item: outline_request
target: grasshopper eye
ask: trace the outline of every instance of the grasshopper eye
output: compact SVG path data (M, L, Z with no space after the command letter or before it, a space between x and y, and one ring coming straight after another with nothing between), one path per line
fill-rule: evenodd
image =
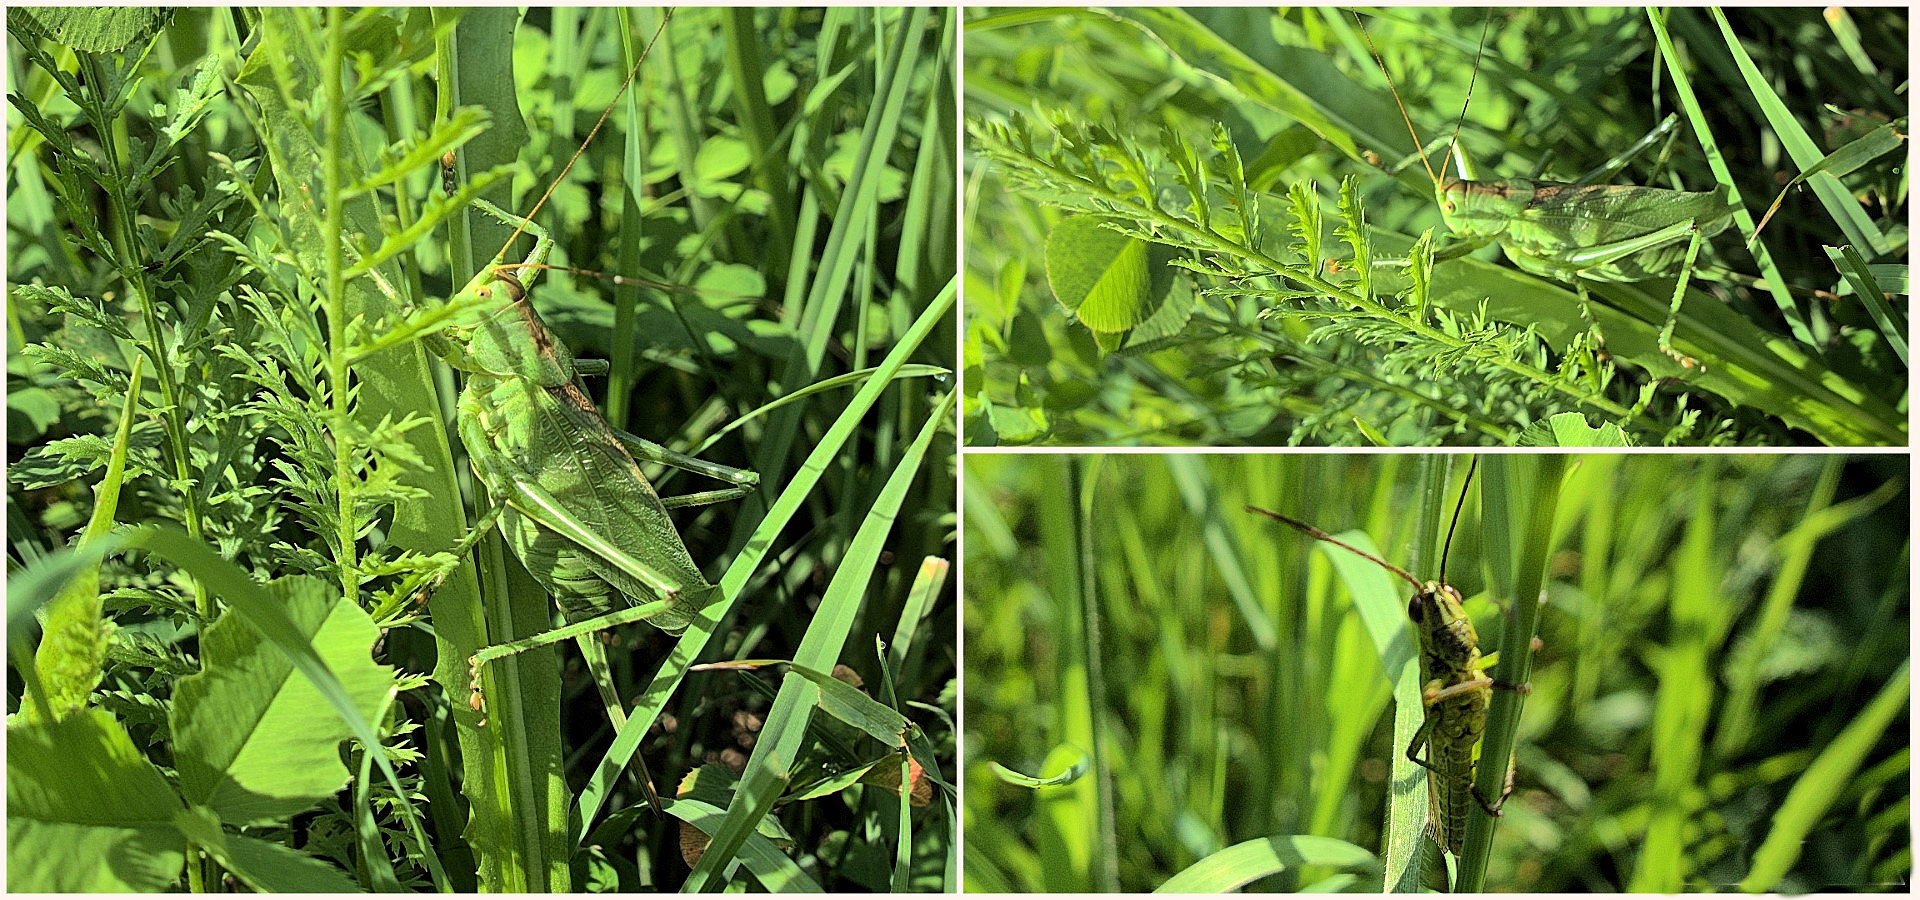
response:
M1416 625L1423 622L1426 604L1422 602L1424 594L1416 592L1411 598L1408 604L1408 616Z

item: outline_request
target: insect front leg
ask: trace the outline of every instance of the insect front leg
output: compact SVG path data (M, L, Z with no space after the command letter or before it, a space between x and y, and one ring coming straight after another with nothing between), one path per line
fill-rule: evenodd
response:
M518 229L523 230L535 239L534 248L519 266L523 272L529 267L538 267L544 265L554 244L554 240L549 232L531 219L509 213L483 198L476 198L473 204L474 208ZM528 278L523 277L519 280L524 285Z
M448 552L452 558L415 593L413 603L422 604L445 583L461 562L495 526L504 510L504 506L494 505L482 514L465 536Z

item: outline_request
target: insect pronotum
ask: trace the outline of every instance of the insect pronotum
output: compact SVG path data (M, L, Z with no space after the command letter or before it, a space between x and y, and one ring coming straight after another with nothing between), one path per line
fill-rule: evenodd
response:
M1487 676L1475 629L1464 610L1461 596L1445 579L1446 558L1473 473L1470 468L1443 547L1439 579L1423 581L1397 566L1305 522L1252 505L1246 508L1373 562L1415 587L1406 609L1419 647L1423 722L1405 751L1407 758L1428 771L1429 804L1428 829L1435 842L1457 857L1462 851L1470 798L1495 817L1505 799L1489 803L1473 784L1476 768L1475 750L1485 728L1491 692L1496 687L1512 687ZM1417 753L1424 745L1427 755L1423 760Z
M1574 184L1519 178L1490 181L1444 178L1434 170L1383 59L1362 22L1361 31L1387 83L1434 187L1435 197L1449 231L1463 240L1459 253L1497 242L1512 262L1524 271L1573 284L1583 318L1597 340L1601 337L1591 310L1587 282L1638 282L1678 273L1665 319L1658 329L1659 350L1689 369L1700 363L1674 349L1671 342L1687 286L1704 240L1727 228L1737 207L1719 192L1692 192L1628 185ZM1447 156L1459 154L1459 137L1481 58L1477 52L1467 103L1463 103ZM1481 40L1482 53L1493 12L1489 9Z

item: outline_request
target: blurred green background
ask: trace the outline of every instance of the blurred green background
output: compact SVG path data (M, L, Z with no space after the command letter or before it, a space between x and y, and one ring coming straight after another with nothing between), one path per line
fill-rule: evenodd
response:
M1211 854L1248 839L1311 833L1380 852L1390 762L1400 752L1380 656L1328 561L1337 551L1243 509L1255 503L1337 532L1356 528L1376 542L1385 558L1425 579L1437 573L1432 535L1443 534L1466 469L1464 457L1376 455L969 455L965 472L965 872L968 891L1149 891ZM1505 891L1865 890L1904 890L1910 880L1908 688L1910 531L1907 457L1595 455L1569 459L1553 522L1540 639L1519 728L1517 786L1497 826L1485 887ZM1552 490L1538 480L1542 456L1484 457L1461 515L1446 574L1465 596L1485 647L1494 646L1501 619L1487 598L1489 535L1507 534L1482 514L1489 484L1506 483L1512 519ZM1254 882L1253 889L1381 889L1379 867L1290 869ZM1056 775L1091 748L1102 734L1092 773L1067 787L1023 788L994 776L992 762L1032 775Z

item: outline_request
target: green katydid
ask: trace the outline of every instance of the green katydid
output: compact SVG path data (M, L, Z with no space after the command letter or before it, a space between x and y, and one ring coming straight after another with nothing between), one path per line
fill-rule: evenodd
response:
M683 632L719 590L702 576L669 516L668 508L730 500L756 489L758 475L690 457L613 428L594 406L578 376L605 371L605 365L579 361L549 332L528 300L521 278L545 266L553 241L530 217L512 216L481 200L474 207L517 227L507 246L524 230L535 238L535 247L521 263L501 264L506 248L448 303L447 323L423 339L430 350L466 377L457 405L457 428L474 470L494 503L452 553L458 560L497 526L510 550L556 602L568 624L542 634L484 648L472 660L469 704L477 713L485 709L482 670L488 661L576 637L616 727L624 723L624 704L614 695L602 648L590 634L641 619L673 635ZM636 458L692 471L727 482L729 488L661 499L639 467ZM623 94L647 57L643 52L621 88ZM659 802L643 769L642 786L657 809ZM452 158L441 159L443 173L453 172Z
M1419 650L1421 697L1424 710L1423 722L1404 752L1408 759L1430 772L1428 829L1435 842L1458 858L1462 851L1470 798L1491 816L1497 816L1505 797L1489 802L1475 786L1476 749L1486 725L1488 707L1493 688L1527 689L1490 678L1484 671L1494 665L1493 655L1482 656L1474 626L1464 610L1461 594L1445 580L1446 548L1442 552L1439 579L1422 581L1403 569L1307 523L1252 505L1246 509L1288 525L1316 539L1335 545L1377 564L1415 587L1407 609ZM1448 550L1467 493L1465 483L1444 545ZM1415 755L1424 747L1427 758Z
M1669 307L1658 333L1659 350L1690 369L1699 363L1671 347L1680 308L1703 242L1726 228L1738 208L1718 191L1694 192L1626 185L1572 184L1519 178L1479 182L1462 177L1443 179L1433 169L1382 57L1362 23L1360 28L1390 88L1430 179L1446 226L1463 242L1443 255L1457 255L1497 242L1511 261L1525 271L1571 283L1576 289L1584 320L1599 339L1586 282L1637 282L1678 273ZM1457 155L1459 130L1467 112L1464 103L1447 155ZM1478 57L1470 79L1468 103L1479 65Z

